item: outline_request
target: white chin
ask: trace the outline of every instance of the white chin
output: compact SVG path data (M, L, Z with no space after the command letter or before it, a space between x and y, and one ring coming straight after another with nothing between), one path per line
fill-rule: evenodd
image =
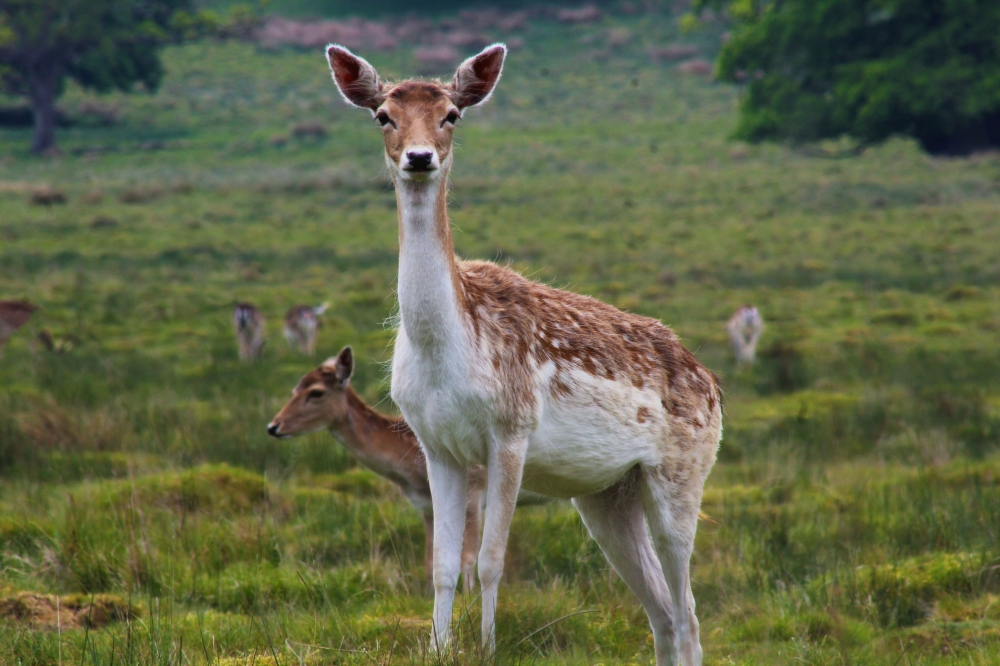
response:
M432 180L436 178L439 170L423 171L418 171L400 170L401 179L416 182L422 182Z

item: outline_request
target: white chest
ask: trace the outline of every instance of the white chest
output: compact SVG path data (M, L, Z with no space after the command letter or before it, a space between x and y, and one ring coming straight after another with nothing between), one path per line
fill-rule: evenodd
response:
M430 455L448 455L462 465L485 464L491 433L491 421L488 397L474 368L466 359L461 349L437 349L434 354L418 349L407 336L405 329L400 327L393 354L391 394L409 425Z

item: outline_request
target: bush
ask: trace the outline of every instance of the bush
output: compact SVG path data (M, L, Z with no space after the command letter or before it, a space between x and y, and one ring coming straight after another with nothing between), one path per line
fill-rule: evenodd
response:
M735 136L744 140L785 139L800 142L849 135L864 144L878 142L897 134L912 136L930 153L963 154L1000 145L1000 47L995 36L1000 33L1000 5L989 0L972 0L960 3L931 3L920 0L903 0L893 4L864 2L860 0L791 0L779 3L767 1L753 4L742 2L705 2L701 4L727 5L741 26L720 53L719 78L733 82L750 81Z

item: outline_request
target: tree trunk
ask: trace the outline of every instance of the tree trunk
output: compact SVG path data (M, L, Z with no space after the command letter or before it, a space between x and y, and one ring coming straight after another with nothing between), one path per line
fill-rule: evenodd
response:
M33 72L29 79L29 96L34 118L34 132L31 151L36 154L42 154L55 148L55 107L56 91L58 84L58 74L52 69L42 69L42 71Z

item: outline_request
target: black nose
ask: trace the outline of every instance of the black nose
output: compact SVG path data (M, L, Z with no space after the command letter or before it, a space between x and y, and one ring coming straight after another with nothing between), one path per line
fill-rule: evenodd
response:
M267 429L268 433L272 436L278 437L279 435L280 425L276 423L271 423Z
M425 151L418 152L414 151L406 152L409 167L414 170L426 170L431 166L433 155L430 151L423 152Z

